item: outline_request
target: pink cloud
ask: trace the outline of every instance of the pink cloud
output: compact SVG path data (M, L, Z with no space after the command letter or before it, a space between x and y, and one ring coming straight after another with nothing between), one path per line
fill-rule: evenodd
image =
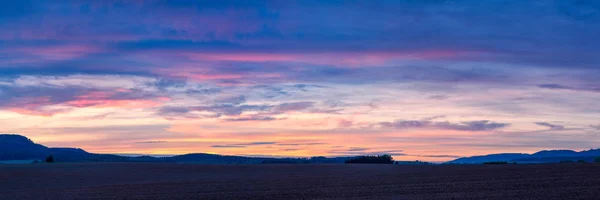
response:
M21 62L31 62L40 61L40 57L43 60L69 60L78 58L89 54L101 52L103 49L97 46L85 45L63 45L59 46L51 46L29 47L24 47L5 49L4 52L17 53L36 56L39 58L26 59Z
M25 115L44 116L48 117L60 113L68 111L70 109L65 109L47 108L47 106L54 104L52 98L48 96L42 96L44 97L27 98L23 97L19 98L15 98L10 102L3 106L7 108L7 110L13 112Z
M161 105L170 100L170 98L162 96L137 96L131 93L132 91L125 89L118 89L114 91L94 91L88 92L82 95L75 96L64 99L57 99L51 96L29 97L23 97L13 98L2 106L6 110L26 115L48 116L52 116L56 114L70 111L73 107L77 108L92 107L105 108L109 107L118 108L148 108L161 106ZM60 106L69 106L65 108L54 108L55 105Z
M11 108L7 110L9 111L24 115L41 116L46 117L50 117L56 114L66 112L70 110L71 109L36 109L18 108Z
M178 78L183 78L192 81L200 82L211 81L229 80L240 81L235 83L218 83L221 85L227 85L231 84L236 85L242 85L247 84L242 80L259 78L264 79L280 79L284 77L282 74L272 73L224 73L220 72L210 71L203 67L198 67L196 68L183 66L185 67L175 67L155 69L153 73L160 75Z
M476 54L476 52L452 50L431 50L433 51L393 52L343 52L321 53L240 53L180 53L191 60L202 61L228 61L251 62L279 62L284 61L301 62L317 64L323 64L341 66L349 66L351 67L369 65L384 65L389 62L396 60L422 59L426 60L445 59L449 59L472 55Z
M232 61L253 62L257 62L278 61L295 61L299 59L298 55L286 54L279 54L257 53L185 53L184 55L188 56L192 60L200 60L223 61Z

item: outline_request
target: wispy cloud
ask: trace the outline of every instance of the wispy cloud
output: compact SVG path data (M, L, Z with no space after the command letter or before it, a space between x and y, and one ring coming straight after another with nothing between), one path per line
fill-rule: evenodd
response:
M213 145L209 147L216 148L245 148L251 146L255 146L270 145L274 145L278 143L276 142L252 142L248 143L243 143L231 144Z
M541 84L543 85L538 85L539 88L549 89L564 90L584 91L595 92L600 92L600 87L594 86L576 86L578 87L572 86L568 86L557 84Z
M321 145L326 144L328 143L316 142L309 142L307 143L280 143L277 145L282 146L304 146Z
M383 127L402 129L416 129L420 128L443 129L449 130L468 131L487 131L494 130L506 127L511 124L505 123L501 123L493 122L488 120L470 121L457 123L445 122L436 122L425 119L426 120L399 120L392 122L380 122L379 125Z
M167 143L167 141L163 141L157 140L155 141L145 141L137 142L135 143L142 144L156 144Z
M247 146L235 145L213 145L209 147L216 148L244 148Z
M565 126L562 125L558 125L545 122L536 122L535 124L542 126L544 126L550 128L552 130L561 130L565 129Z
M252 116L248 117L232 118L226 118L223 120L228 121L232 121L236 122L243 121L269 121L278 120L277 118L268 116Z

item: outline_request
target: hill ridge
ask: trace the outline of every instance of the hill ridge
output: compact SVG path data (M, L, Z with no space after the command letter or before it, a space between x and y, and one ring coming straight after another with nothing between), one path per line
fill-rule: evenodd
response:
M479 164L487 162L504 161L508 162L525 163L557 163L563 161L576 161L580 160L588 162L593 162L595 158L600 156L600 149L592 149L579 151L564 149L559 149L555 150L542 150L531 154L523 153L503 153L482 155L459 158L446 163L453 164Z

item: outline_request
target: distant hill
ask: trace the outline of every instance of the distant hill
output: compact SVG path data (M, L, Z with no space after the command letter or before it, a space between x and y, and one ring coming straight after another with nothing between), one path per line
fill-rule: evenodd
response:
M26 137L20 135L4 134L0 134L0 160L44 160L47 156L52 155L57 162L87 161L128 161L127 157L104 154L97 154L89 153L81 149L75 148L49 148L35 143Z
M505 161L510 163L514 162L519 163L558 163L562 161L574 161L583 160L587 162L593 162L595 158L600 156L600 149L592 149L578 152L571 150L544 150L533 154L515 153L492 154L488 155L476 156L460 158L446 163L455 164L481 164L485 162Z
M107 154L98 154L90 153L78 148L51 148L35 143L26 137L20 135L8 134L0 134L0 161L29 160L43 160L48 156L52 155L56 162L162 162L185 163L216 164L258 164L265 163L272 164L295 163L342 163L352 157L341 157L329 158L323 157L301 158L266 158L235 156L230 156L211 154L198 153L172 156L168 157L134 156L123 156Z
M34 143L29 139L23 136L17 135L0 135L0 160L40 160L46 157L50 151L47 147Z
M82 149L76 148L51 148L35 143L26 137L20 135L8 134L0 134L0 161L37 160L43 160L48 156L52 155L56 162L160 162L183 163L216 164L278 164L323 163L343 163L347 160L355 157L335 157L329 158L325 157L299 158L276 158L233 156L199 153L171 156L160 157L142 156L124 156L108 154L100 154L90 153ZM587 162L592 162L596 157L600 157L600 149L590 150L577 152L570 150L545 150L533 154L513 153L494 154L461 158L448 162L450 164L481 164L485 162L490 162L501 161L523 163L557 163L563 161L574 161L583 160ZM411 162L398 161L397 164L415 164Z

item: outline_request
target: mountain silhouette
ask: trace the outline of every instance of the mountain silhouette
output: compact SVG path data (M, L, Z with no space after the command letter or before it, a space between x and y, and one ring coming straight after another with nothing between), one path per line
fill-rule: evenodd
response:
M577 161L582 160L588 162L593 162L595 158L600 156L600 149L590 149L592 150L579 151L579 152L571 150L545 150L537 152L533 154L517 153L511 153L493 154L460 158L447 163L454 164L481 164L487 162L492 162L501 161L521 163L558 163L562 161Z
M100 154L90 153L82 149L76 148L51 148L35 143L28 138L20 135L10 134L0 134L0 161L5 160L43 160L48 156L52 155L56 162L160 162L183 163L220 164L253 164L268 163L272 164L295 163L343 163L347 160L355 157L335 157L329 158L325 157L299 158L276 158L231 156L214 154L196 153L166 157L136 156L123 156L108 154ZM533 154L517 153L509 153L493 154L460 158L446 163L453 164L481 164L487 162L492 162L501 161L523 163L557 163L563 161L575 161L582 160L588 162L592 162L596 157L600 157L600 149L594 149L585 151L561 150L544 150Z
M11 134L0 134L0 160L43 160L48 156L53 155L55 162L162 162L185 163L218 164L252 164L269 163L273 164L280 163L344 163L344 161L353 157L340 157L328 158L324 157L302 158L268 158L235 156L230 156L213 154L197 153L166 157L136 156L135 157L114 155L110 154L98 154L90 153L82 149L76 148L50 148L36 143L24 136Z

